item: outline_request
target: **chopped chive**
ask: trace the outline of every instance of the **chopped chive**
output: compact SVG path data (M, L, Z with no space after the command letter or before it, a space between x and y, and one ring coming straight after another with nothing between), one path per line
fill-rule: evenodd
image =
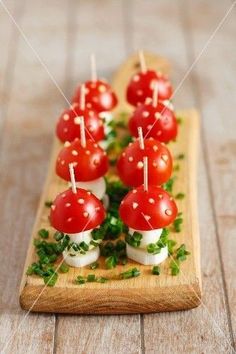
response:
M176 159L181 160L183 160L185 158L185 154L183 153L179 153L181 154L177 155Z
M81 284L85 284L86 283L86 279L82 276L77 276L76 281L75 279L75 283L81 285Z
M152 270L152 274L155 275L160 275L160 267L158 266L153 266Z
M123 279L127 279L135 277L137 277L141 274L140 270L135 267L135 268L130 269L124 272L120 273L120 277Z
M180 271L179 262L178 260L172 260L170 264L171 274L174 276L178 275Z
M179 117L177 117L177 122L180 126L183 122L183 118Z
M49 208L52 206L53 202L51 201L45 201L44 205Z
M96 282L101 283L106 283L108 280L108 278L102 277L98 277L96 280Z
M185 195L184 193L180 192L181 193L177 193L175 197L175 199L179 199L180 200L184 199Z
M96 277L95 274L88 274L87 277L87 282L95 282L96 281Z
M181 233L181 227L183 223L183 219L182 217L178 217L174 220L173 225L174 231L179 233L180 231Z
M95 263L90 264L90 269L95 270L93 269L97 269L99 267L99 263L97 262L93 262Z
M69 270L69 266L64 262L63 262L60 267L59 270L61 273L67 273Z
M186 246L187 245L183 244L176 250L176 257L179 261L183 261L186 260L187 256L188 254L189 256L190 252L186 250Z
M118 259L116 255L112 255L114 256L108 256L110 257L106 258L105 263L107 269L111 269L116 267L118 263Z
M175 164L173 167L173 171L179 171L180 169L180 165L179 164Z
M49 237L49 231L45 229L40 229L38 232L38 234L41 238L46 239Z

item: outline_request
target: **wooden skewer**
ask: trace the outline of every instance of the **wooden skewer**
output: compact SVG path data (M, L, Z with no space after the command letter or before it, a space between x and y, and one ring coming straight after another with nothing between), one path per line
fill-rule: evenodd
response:
M142 127L138 127L138 131L139 141L140 149L144 150L144 143L143 134Z
M148 158L146 155L143 159L144 169L143 168L144 174L144 191L148 191Z
M142 73L146 73L147 69L145 60L144 56L143 51L140 50L138 54L139 54L139 58L141 70Z
M153 106L156 107L157 107L158 101L158 82L155 82L153 90Z
M86 141L85 128L84 117L82 116L78 117L80 118L80 135L81 145L84 149L86 146Z
M90 57L91 63L91 79L93 82L97 81L97 74L96 63L96 59L94 53L92 53Z
M81 85L80 98L80 106L81 110L84 110L85 108L85 88L84 84Z
M73 163L70 163L69 165L69 169L71 182L72 190L75 195L77 192L75 178Z

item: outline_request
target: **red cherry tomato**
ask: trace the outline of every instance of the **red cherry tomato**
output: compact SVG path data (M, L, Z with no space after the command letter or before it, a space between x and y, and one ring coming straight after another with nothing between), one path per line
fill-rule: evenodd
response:
M143 186L139 186L138 188L131 191L127 194L121 203L119 210L120 216L124 223L131 228L138 230L149 230L162 228L167 226L171 224L175 219L177 215L178 210L175 202L171 196L165 191L161 187L150 185L149 184L148 191L145 191Z
M119 158L117 164L118 173L120 177L124 184L134 187L139 186L143 183L143 157L146 156L148 157L148 182L152 185L160 185L168 181L171 175L172 171L172 157L168 148L161 143L151 138L144 140L144 149L141 149L140 146L139 141L137 140L129 145L124 151Z
M174 112L172 111L162 103L158 102L157 106L155 107L151 104L142 104L137 107L129 121L129 128L131 135L138 137L138 127L142 127L144 137L153 137L153 138L166 143L176 138L178 130L178 126L176 118Z
M85 82L86 104L87 109L92 109L99 113L105 111L109 111L113 109L117 104L118 100L110 85L104 81L100 80L96 80L98 81L89 81ZM80 91L81 87L79 86L75 93L74 98L73 96L72 102L77 103L81 102L80 101Z
M145 103L147 97L152 99L154 86L157 81L158 85L158 97L160 101L168 100L171 98L173 91L171 84L168 78L164 75L158 72L152 70L148 70L144 73L140 72L134 75L131 79L127 88L127 100L131 105L136 106L141 103Z
M50 220L52 226L57 230L61 232L73 234L88 230L93 229L101 225L105 218L105 211L103 206L101 202L90 192L86 191L83 189L77 188L77 194L73 193L71 189L66 190L57 196L53 203L51 207Z
M103 123L102 119L98 117L98 115L95 111L87 109L83 110L78 106L74 105L73 108L65 110L60 117L56 129L56 133L59 139L63 142L67 141L72 142L76 138L80 138L80 121L79 117L83 115L84 119L86 130L86 137L98 141L103 140L105 136Z
M61 150L58 155L56 162L56 172L58 176L67 181L70 181L69 164L73 162L75 177L75 181L91 181L98 178L104 176L108 169L108 158L106 153L99 145L95 143L91 140L86 140L86 147L82 147L79 139L77 139L70 144L66 144Z

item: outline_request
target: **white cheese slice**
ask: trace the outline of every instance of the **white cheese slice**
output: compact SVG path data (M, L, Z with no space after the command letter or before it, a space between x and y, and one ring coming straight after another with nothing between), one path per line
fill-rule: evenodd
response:
M91 234L92 230L93 229L89 230L78 233L70 234L66 234L70 237L70 241L77 243L85 242L85 243L89 244L92 239L92 235Z
M78 268L79 267L83 267L90 264L94 262L98 259L100 255L100 251L99 247L96 247L86 252L86 254L79 254L75 256L70 256L67 250L63 252L64 261L69 265L69 266Z
M138 263L145 265L157 265L163 262L168 256L168 250L167 246L163 248L162 248L160 253L154 255L150 253L143 249L133 247L126 243L126 247L127 257L137 262Z
M106 185L104 177L100 177L100 178L90 181L82 182L76 182L76 186L79 188L80 188L91 191L98 199L102 199L104 197L106 190Z

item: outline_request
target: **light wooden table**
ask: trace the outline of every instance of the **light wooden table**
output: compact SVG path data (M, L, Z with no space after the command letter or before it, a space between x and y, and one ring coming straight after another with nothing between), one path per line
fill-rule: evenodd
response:
M55 122L62 108L66 106L65 100L47 73L45 66L66 96L70 97L77 82L89 76L89 55L93 50L97 56L99 73L107 77L132 52L140 48L156 52L171 59L174 69L172 77L176 87L230 6L232 1L218 1L126 0L122 1L100 0L88 1L58 0L43 1L29 0L3 0L7 7L44 64L40 63L35 54L29 47L0 4L0 137L0 196L1 204L0 223L1 227L0 248L1 255L0 276L1 302L0 343L1 351L10 337L10 343L3 353L116 353L233 353L236 324L236 263L235 259L236 243L236 122L235 118L236 72L236 9L233 10L200 59L195 69L186 79L176 95L175 102L178 109L197 106L202 112L202 130L199 175L199 201L203 287L203 303L199 308L184 312L126 316L78 316L31 314L24 318L25 314L18 306L18 289L32 226L47 168Z

